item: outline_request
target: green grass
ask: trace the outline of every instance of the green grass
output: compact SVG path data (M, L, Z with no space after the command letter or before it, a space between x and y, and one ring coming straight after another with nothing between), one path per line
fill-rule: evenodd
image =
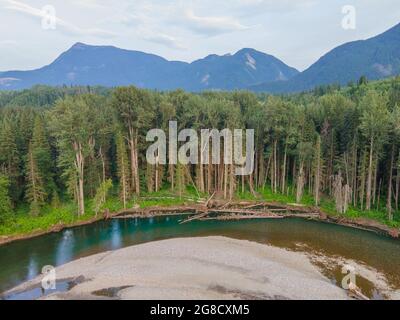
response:
M49 231L55 225L59 224L68 225L72 225L83 221L87 221L95 218L95 213L92 208L92 200L85 200L85 215L81 216L77 216L77 205L71 202L64 202L57 208L53 208L48 205L42 208L39 216L33 216L29 214L29 206L25 205L21 206L15 210L15 215L5 223L0 225L0 236L12 236L28 234L35 232ZM198 196L194 189L188 188L180 197L168 191L162 191L155 193L143 193L140 198L132 197L127 204L127 208L131 208L138 204L140 208L156 206L171 206L182 205L198 198ZM116 195L108 198L102 209L111 212L115 212L123 210L123 205Z
M359 218L366 218L378 221L391 227L400 228L400 212L395 212L393 221L388 220L385 208L381 208L380 210L376 210L365 211L358 208L350 207L346 213L341 215L336 212L335 204L333 200L332 200L325 197L321 199L320 209L329 215L337 217L339 216L352 219ZM291 194L287 195L279 193L273 193L270 187L265 187L265 188L256 190L257 196L254 196L248 189L243 193L237 193L236 195L238 199L245 200L262 200L284 204L291 204L296 202L295 196ZM315 206L313 196L306 192L305 193L300 204L307 206Z
M48 229L57 224L73 224L82 221L91 219L94 217L94 213L90 209L84 216L80 217L76 214L76 206L72 203L64 203L58 208L52 208L49 206L44 207L40 215L35 217L29 214L29 207L25 206L18 208L13 218L8 220L4 225L0 225L0 235L13 235L28 234L33 232L50 230Z
M11 236L28 234L33 232L48 231L56 224L72 225L82 221L90 220L94 218L95 214L92 209L92 203L90 199L85 202L85 215L80 217L77 214L77 208L75 204L71 202L64 202L58 208L54 208L47 206L42 209L40 215L35 217L29 214L29 206L25 205L20 207L16 210L13 218L9 220L4 224L0 226L0 236ZM151 193L144 193L139 197L132 197L126 207L131 208L138 204L140 208L145 208L155 206L161 206L165 207L181 205L193 202L199 198L206 199L209 197L205 194L200 194L193 187L189 188L179 196L167 190ZM271 188L267 187L266 188L257 190L257 196L254 196L248 189L243 193L236 193L237 199L244 200L262 200L284 204L288 204L295 203L295 196L291 194L287 195L272 192ZM380 210L363 211L356 208L350 207L347 213L341 216L349 218L367 218L375 220L392 227L400 227L400 212L396 212L394 221L388 221L384 207ZM111 212L116 212L123 209L123 205L115 194L109 198L102 209L107 209ZM334 201L324 198L321 201L320 208L329 215L336 216L340 215L336 213ZM314 206L313 196L305 192L301 204L308 206Z

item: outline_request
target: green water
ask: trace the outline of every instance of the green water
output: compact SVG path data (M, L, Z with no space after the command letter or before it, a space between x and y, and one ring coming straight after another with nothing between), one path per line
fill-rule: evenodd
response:
M185 217L179 216L170 216L145 219L135 219L103 221L90 225L73 228L60 232L11 243L0 247L0 292L7 290L40 274L43 266L48 265L58 266L82 257L106 251L156 240L181 237L222 236L259 242L287 249L321 253L331 257L341 257L359 262L372 267L384 273L394 287L400 288L400 241L395 240L369 232L330 224L300 219L261 219L238 221L194 221L184 224L178 224ZM368 284L362 284L370 297L380 297ZM330 276L335 283L335 271Z

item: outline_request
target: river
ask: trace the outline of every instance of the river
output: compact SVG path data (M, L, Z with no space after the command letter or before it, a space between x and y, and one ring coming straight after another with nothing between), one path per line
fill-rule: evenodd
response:
M143 219L119 219L97 222L93 224L72 228L26 240L17 241L0 246L0 292L7 290L40 274L43 266L47 265L58 266L85 256L147 242L165 239L183 237L222 236L238 239L243 239L297 251L303 251L313 257L324 257L313 261L330 280L339 285L343 276L340 267L333 262L339 259L351 260L384 275L392 288L400 289L400 241L370 232L337 225L295 218L291 219L261 219L234 221L194 221L184 224L179 224L184 216L166 216ZM371 282L359 276L357 285L361 287L364 294L371 298L380 299L384 297Z

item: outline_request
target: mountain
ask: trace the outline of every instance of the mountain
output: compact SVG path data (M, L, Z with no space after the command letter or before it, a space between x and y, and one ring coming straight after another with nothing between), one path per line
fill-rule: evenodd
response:
M214 55L210 55L203 59L195 61L190 64L188 73L191 85L188 89L192 91L197 91L207 89L218 89L223 90L242 89L248 87L247 83L259 84L259 83L282 80L287 80L299 73L296 69L289 67L278 59L270 55L251 49L243 49L232 55L226 55L222 56Z
M335 83L345 85L350 81L357 81L361 76L365 75L368 79L375 80L397 75L400 73L400 23L398 25L379 35L369 39L347 43L336 48L329 52L312 65L306 70L289 80L284 82L280 81L267 83L250 87L250 89L257 91L266 91L278 93L287 92L297 92L311 89L320 85L331 84Z
M52 85L92 85L113 86L134 84L141 87L150 88L166 87L166 85L175 86L174 79L170 77L172 73L176 73L178 80L187 64L180 62L170 62L158 56L137 51L129 51L110 46L92 46L80 43L76 43L67 51L61 54L54 62L49 65L36 70L28 71L13 71L0 73L0 88L7 89L16 89L27 88L37 84Z
M56 86L63 85L93 85L110 86L133 85L143 88L166 90L180 88L191 91L212 90L227 90L242 89L252 85L279 80L286 80L298 74L297 70L286 65L275 57L250 49L243 49L232 55L210 55L205 58L190 63L175 61L169 61L156 55L135 51L125 50L110 46L93 46L80 43L76 43L67 51L62 54L51 64L36 70L0 72L0 89L19 89L28 88L37 84Z

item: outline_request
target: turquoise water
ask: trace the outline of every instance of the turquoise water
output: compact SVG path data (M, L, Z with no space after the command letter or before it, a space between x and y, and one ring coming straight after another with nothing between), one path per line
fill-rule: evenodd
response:
M298 219L260 219L236 221L194 221L184 224L179 224L184 216L171 216L143 219L118 219L99 222L89 225L68 229L58 233L50 234L27 240L23 240L0 246L0 293L39 275L43 266L48 265L58 266L79 258L102 252L142 243L164 239L182 237L221 236L248 240L294 250L302 250L322 253L327 256L342 257L364 263L384 273L395 287L400 288L400 241L392 239L369 232L325 223ZM374 292L369 295L374 296Z

